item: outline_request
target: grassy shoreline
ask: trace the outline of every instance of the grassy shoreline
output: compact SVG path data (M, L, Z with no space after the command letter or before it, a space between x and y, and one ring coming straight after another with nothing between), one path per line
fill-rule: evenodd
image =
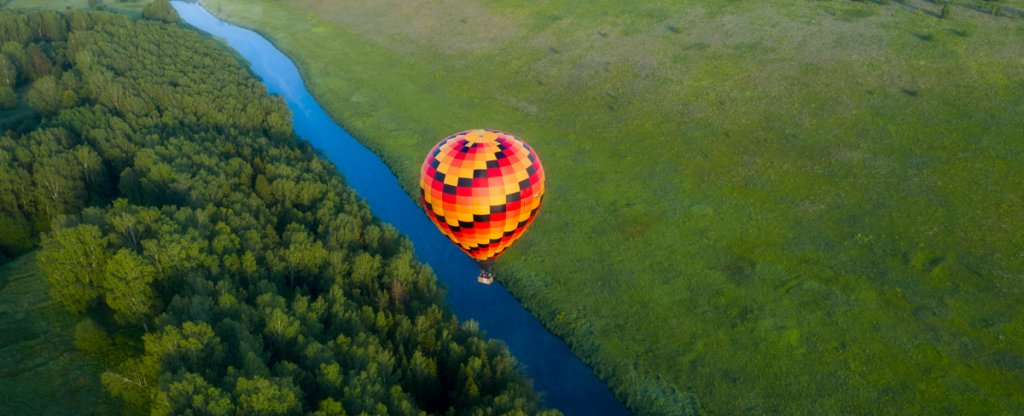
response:
M216 15L260 31L294 59L312 92L337 121L383 158L412 194L422 151L443 135L466 128L491 127L516 132L540 151L551 179L549 203L534 229L501 261L501 276L516 296L569 344L638 411L653 408L644 392L675 389L695 395L711 412L836 413L853 408L879 412L900 405L904 411L1010 411L1022 405L1012 395L1024 339L1012 278L1023 266L1012 246L1023 238L1019 198L1012 195L1022 153L1015 121L1022 112L1020 22L957 9L949 20L891 5L826 2L802 5L657 3L647 6L552 4L519 10L501 2L397 7L303 1L290 5L254 0L204 1ZM913 379L937 380L915 386Z

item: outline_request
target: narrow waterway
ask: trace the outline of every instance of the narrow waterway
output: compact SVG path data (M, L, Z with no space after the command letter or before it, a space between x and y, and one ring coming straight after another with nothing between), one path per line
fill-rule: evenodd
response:
M197 3L173 1L172 5L184 21L201 30L223 39L249 62L252 70L262 79L271 94L282 95L292 112L295 131L335 164L348 183L369 205L375 215L394 226L411 239L419 259L429 264L446 287L448 304L461 320L475 319L489 336L503 340L518 361L524 364L538 391L542 392L546 406L556 408L569 415L617 415L629 413L587 366L580 361L560 339L549 332L498 283L488 286L477 284L475 278L477 271L475 264L443 236L402 189L397 179L376 155L364 147L329 117L308 91L294 63L271 43L255 32L221 21Z

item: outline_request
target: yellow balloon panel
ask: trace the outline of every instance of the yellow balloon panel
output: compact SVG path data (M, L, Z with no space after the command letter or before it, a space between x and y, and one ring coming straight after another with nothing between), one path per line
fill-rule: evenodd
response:
M476 260L495 259L515 241L529 226L538 213L544 192L544 174L540 160L532 148L516 136L496 130L470 130L447 137L437 144L427 156L422 167L420 185L423 207L436 226L458 246Z

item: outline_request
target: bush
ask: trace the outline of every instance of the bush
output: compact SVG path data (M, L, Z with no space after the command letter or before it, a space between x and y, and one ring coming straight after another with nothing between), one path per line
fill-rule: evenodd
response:
M54 113L61 109L63 101L64 92L54 76L48 75L35 81L30 88L27 97L28 104L35 111L45 114L49 114Z
M178 21L179 17L177 13L169 3L168 0L155 0L143 8L142 13L143 18L153 20L161 21L169 23L174 23Z
M75 338L74 343L76 348L84 352L94 355L101 355L110 348L111 342L109 337L104 329L91 319L86 318L77 324L75 328Z
M16 94L12 88L8 86L2 86L0 89L0 110L4 110L11 109L17 106L18 103Z
M0 87L8 86L9 87L13 87L17 80L17 69L14 63L4 54L0 53Z
M27 223L25 219L14 213L7 213L0 211L0 253L6 254L13 257L28 251L36 244L31 225ZM0 100L2 102L3 88L0 88Z

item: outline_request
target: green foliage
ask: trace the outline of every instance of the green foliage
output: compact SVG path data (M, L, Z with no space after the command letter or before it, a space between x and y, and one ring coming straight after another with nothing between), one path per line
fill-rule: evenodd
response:
M74 328L74 344L77 349L95 356L100 356L107 353L112 346L111 339L104 329L92 319L87 318L80 321Z
M4 54L0 54L0 87L6 87L10 88L14 86L18 76L17 69L14 63Z
M263 416L285 415L297 413L300 409L299 400L301 393L289 380L277 378L270 380L257 376L251 379L239 378L233 393L238 404L237 409L240 414Z
M498 263L498 278L578 354L639 414L655 414L695 399L714 414L886 414L1015 414L1024 404L1018 358L1024 355L1024 301L1017 276L1024 275L1021 185L1024 143L1019 121L1024 113L1024 27L1019 20L987 17L990 1L955 1L955 18L935 19L940 3L906 1L906 5L843 1L690 1L594 2L579 1L336 2L253 0L206 0L204 4L239 25L256 28L296 61L313 93L337 121L385 159L413 197L424 152L450 133L481 125L515 132L537 149L548 175L544 210L531 229ZM1021 0L1005 0L1003 16L1024 6ZM936 253L916 266L910 262L920 252ZM371 257L355 264L373 273Z
M28 79L28 58L25 52L23 44L13 40L5 41L0 49L12 67L8 67L4 69L5 82L12 86L16 86L22 81ZM7 24L13 24L10 21L4 22L3 15L0 13L0 22ZM13 34L9 36L19 36Z
M55 77L48 75L36 80L32 85L27 95L27 101L31 108L36 111L45 114L51 114L57 112L62 106L64 95L64 91L58 83Z
M170 382L166 390L159 393L157 403L166 403L166 407L159 407L154 409L154 414L187 414L217 416L227 416L234 415L234 405L230 397L226 392L212 385L199 375L191 373L184 373L180 376L175 375L174 380Z
M0 250L15 254L41 239L40 264L54 298L70 311L90 316L75 329L75 345L105 361L100 381L129 414L361 414L417 415L421 412L470 414L537 413L537 397L504 346L457 322L443 306L443 295L429 269L415 260L410 243L391 227L380 223L343 183L335 169L292 133L286 106L216 44L176 25L98 13L57 14L49 13L12 14L0 10L0 41L19 70L37 50L53 65L37 77L19 79L17 86L28 85L29 105L41 115L28 130L0 135Z
M37 43L31 43L25 50L25 59L22 61L23 65L22 72L26 74L27 78L34 81L46 76L53 70L53 64L45 52L39 47Z
M142 9L142 16L146 19L155 20L169 23L173 23L177 22L179 18L177 13L170 4L168 0L153 0Z
M65 12L73 17L76 15L83 16L87 10L104 10L136 17L141 16L141 10L149 3L143 0L49 0L45 1L35 0L5 0L4 9L15 11L32 11L49 10Z
M26 252L34 247L35 240L33 234L34 231L24 218L20 216L20 213L4 213L0 218L0 253L5 255L14 256Z
M115 318L123 322L142 322L145 326L145 321L157 308L156 294L153 288L153 284L157 277L155 268L147 260L129 249L120 249L106 263L106 273L103 282L104 301L115 313Z
M100 375L100 380L107 392L119 400L125 414L146 414L152 406L153 398L153 392L150 384L156 381L159 371L154 362L149 362L136 358L130 358L117 365L112 369L104 372Z
M180 327L174 326L165 327L161 334L146 334L143 338L145 349L144 361L148 364L152 363L151 367L172 368L194 373L210 373L216 370L205 367L211 362L218 362L224 358L223 344L209 324L205 323L184 322Z
M62 303L69 311L79 313L84 311L100 297L107 278L106 268L109 255L106 242L99 228L94 225L87 224L73 227L62 227L44 238L43 244L46 248L40 255L41 267L50 285L53 298Z
M6 86L0 86L0 110L6 110L15 108L18 104L18 100L17 96L15 92L12 87Z

